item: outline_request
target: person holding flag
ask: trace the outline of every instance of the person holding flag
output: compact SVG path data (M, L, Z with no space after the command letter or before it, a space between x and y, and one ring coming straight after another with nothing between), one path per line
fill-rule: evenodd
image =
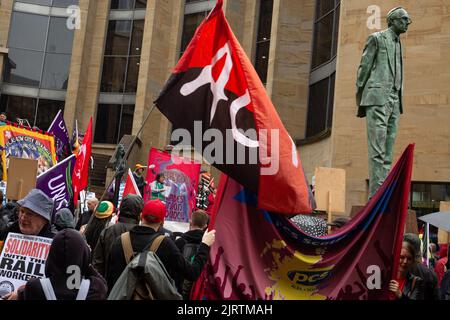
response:
M83 190L88 187L88 183L89 167L92 150L92 117L91 117L84 137L81 145L78 152L73 172L72 180L73 192L73 201L76 208L78 201L79 193Z

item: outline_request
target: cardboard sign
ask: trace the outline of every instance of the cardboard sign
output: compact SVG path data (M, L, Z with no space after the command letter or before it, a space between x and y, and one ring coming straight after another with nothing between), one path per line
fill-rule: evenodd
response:
M3 247L3 250L0 256L0 296L13 292L32 278L41 278L45 276L45 263L49 253L52 239L43 237L26 235L14 233L9 233Z
M449 234L446 230L440 229L438 231L438 242L439 244L444 243L446 244L449 243L450 239ZM442 201L440 203L440 212L449 212L450 210L450 202L446 202Z
M334 212L335 213L345 213L345 200L346 178L344 169L318 167L315 171L315 197L317 206L317 210Z
M412 210L408 210L408 213L406 221L405 229L405 233L412 233L418 235L419 235L418 224L417 222L416 211Z
M7 191L7 198L11 200L17 200L21 199L26 196L31 189L35 188L36 184L37 175L38 169L38 161L33 159L29 159L10 157L9 160L8 176Z

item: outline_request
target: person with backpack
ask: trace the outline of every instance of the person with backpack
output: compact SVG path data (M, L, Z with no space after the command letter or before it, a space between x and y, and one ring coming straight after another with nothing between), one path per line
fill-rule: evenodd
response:
M192 213L189 230L176 239L175 243L178 248L183 254L183 255L187 261L192 262L195 256L202 241L202 238L208 225L209 221L209 215L203 210L197 210ZM174 279L175 280L178 291L182 294L184 299L188 300L192 286L192 281L186 280L179 276Z
M117 237L133 228L135 226L139 224L140 216L144 204L142 197L137 195L130 194L125 196L121 203L120 212L117 223L108 227L101 232L93 254L93 265L100 274L105 275L106 266L113 242Z
M123 234L115 240L112 246L108 261L106 272L106 278L108 286L110 290L114 289L114 285L134 256L146 250L150 249L155 253L169 275L173 280L176 276L180 276L187 280L194 281L199 277L206 263L210 247L215 242L215 230L207 232L203 235L201 244L199 245L197 253L192 263L186 260L182 253L171 239L162 235L159 231L164 222L166 214L166 206L161 200L157 199L149 201L145 204L141 214L141 225L133 227L129 232Z
M45 274L46 278L34 278L30 280L21 288L16 292L3 297L5 299L16 300L105 300L107 291L106 282L90 264L90 251L83 237L75 229L64 229L56 234L53 240L45 265ZM74 274L79 271L79 283L72 288L69 288L68 283L72 283L71 279L75 279Z

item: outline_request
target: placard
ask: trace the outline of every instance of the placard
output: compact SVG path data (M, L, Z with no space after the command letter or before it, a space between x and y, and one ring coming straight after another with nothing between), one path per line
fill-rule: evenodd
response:
M446 230L440 229L438 231L438 242L439 244L444 243L446 244L449 243L449 234ZM440 203L440 212L449 212L450 210L450 202L446 202L442 201Z
M26 235L14 233L9 233L3 247L3 250L0 256L0 296L13 292L32 278L41 278L45 276L45 263L47 259L51 245L52 239L43 237Z
M7 185L7 198L10 200L19 200L26 196L31 189L35 188L36 184L37 175L38 169L38 161L33 159L27 159L11 157L10 156L9 161L8 175L9 177Z
M338 213L345 213L345 194L346 186L345 169L328 168L324 167L318 167L315 171L315 197L317 206L317 210Z

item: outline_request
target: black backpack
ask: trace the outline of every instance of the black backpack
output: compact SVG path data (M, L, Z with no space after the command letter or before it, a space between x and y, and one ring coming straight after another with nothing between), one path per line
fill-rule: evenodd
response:
M450 300L450 270L448 270L444 275L444 276L441 282L440 291L440 299L443 300Z
M186 243L183 248L183 252L182 253L185 259L191 263L192 264L199 248L200 244L190 243ZM192 288L193 282L184 279L182 283L182 289L181 287L182 293L181 291L184 300L189 300L190 294Z

